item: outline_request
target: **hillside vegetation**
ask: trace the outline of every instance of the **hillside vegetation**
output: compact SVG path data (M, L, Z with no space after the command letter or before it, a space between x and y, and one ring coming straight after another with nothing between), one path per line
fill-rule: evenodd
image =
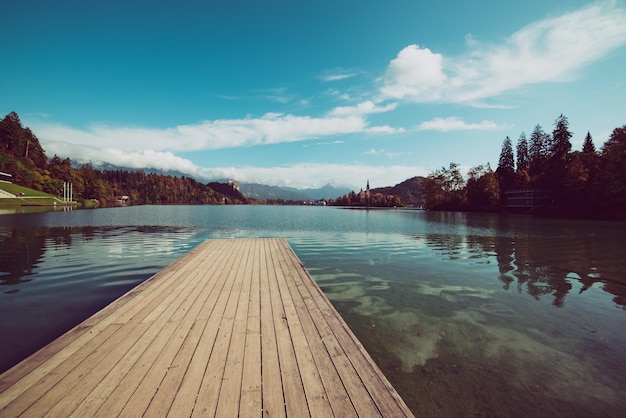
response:
M165 175L147 174L142 171L112 170L99 170L88 164L75 168L69 158L63 159L55 155L49 160L38 139L29 128L23 126L17 114L13 111L0 121L0 171L11 175L11 183L57 196L61 196L64 182L72 183L73 199L80 202L87 200L97 200L101 206L114 205L120 196L128 196L134 204L236 204L247 203L246 197L233 187L221 187L219 192L207 185L188 177L174 177Z
M471 168L465 177L461 174L458 164L453 163L430 174L423 183L425 208L442 210L513 211L523 210L534 213L562 217L595 218L611 218L626 219L626 125L615 129L599 151L595 147L591 134L587 131L581 151L572 151L571 139L574 135L570 132L568 119L562 114L555 121L552 133L545 132L540 125L536 125L528 139L523 131L519 137L515 149L508 135L503 142L497 169L493 171L488 164Z

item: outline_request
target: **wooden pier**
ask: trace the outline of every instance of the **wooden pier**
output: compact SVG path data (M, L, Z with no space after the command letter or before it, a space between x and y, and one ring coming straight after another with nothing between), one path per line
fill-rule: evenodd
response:
M305 417L400 417L413 415L310 276L286 241L282 239L226 239L206 241L102 310L0 376L0 417L9 417L176 416Z

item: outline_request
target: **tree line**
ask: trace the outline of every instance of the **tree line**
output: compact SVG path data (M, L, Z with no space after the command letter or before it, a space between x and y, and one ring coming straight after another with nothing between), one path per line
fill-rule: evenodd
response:
M520 134L514 149L512 140L507 136L503 142L497 168L494 172L488 163L471 168L465 178L461 173L457 162L430 173L423 184L426 209L440 210L497 211L508 209L513 194L528 190L535 195L541 194L548 203L540 209L546 213L557 216L626 218L626 125L615 129L599 151L595 147L591 134L587 132L581 151L572 151L571 139L572 135L567 117L561 114L554 122L552 133L546 133L540 125L536 125L528 138L524 132Z
M230 204L247 203L247 199L235 188L219 184L204 184L185 176L179 177L135 171L119 170L99 170L88 164L75 168L70 159L55 156L49 160L36 137L29 128L23 126L16 112L11 112L0 121L0 171L12 175L12 181L23 186L58 196L62 193L64 182L72 183L75 200L97 200L101 206L113 205L119 196L128 196L134 204Z

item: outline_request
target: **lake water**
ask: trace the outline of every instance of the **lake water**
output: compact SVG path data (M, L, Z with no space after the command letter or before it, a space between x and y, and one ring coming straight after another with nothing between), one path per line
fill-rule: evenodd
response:
M60 212L0 215L0 371L4 371L129 290L207 238L285 237L333 304L417 416L621 416L626 407L626 223L543 220L529 217L402 210L349 210L326 207L229 206L144 206Z

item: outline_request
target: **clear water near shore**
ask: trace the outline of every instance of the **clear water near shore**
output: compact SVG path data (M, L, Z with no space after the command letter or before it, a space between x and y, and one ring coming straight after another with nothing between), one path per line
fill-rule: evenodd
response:
M306 267L417 416L619 416L626 406L626 367L622 360L626 352L626 259L622 256L626 233L625 223L541 220L526 217L395 210L385 211L347 211L336 208L235 206L148 206L0 216L0 336L0 370L6 369L90 315L207 238L285 236Z

